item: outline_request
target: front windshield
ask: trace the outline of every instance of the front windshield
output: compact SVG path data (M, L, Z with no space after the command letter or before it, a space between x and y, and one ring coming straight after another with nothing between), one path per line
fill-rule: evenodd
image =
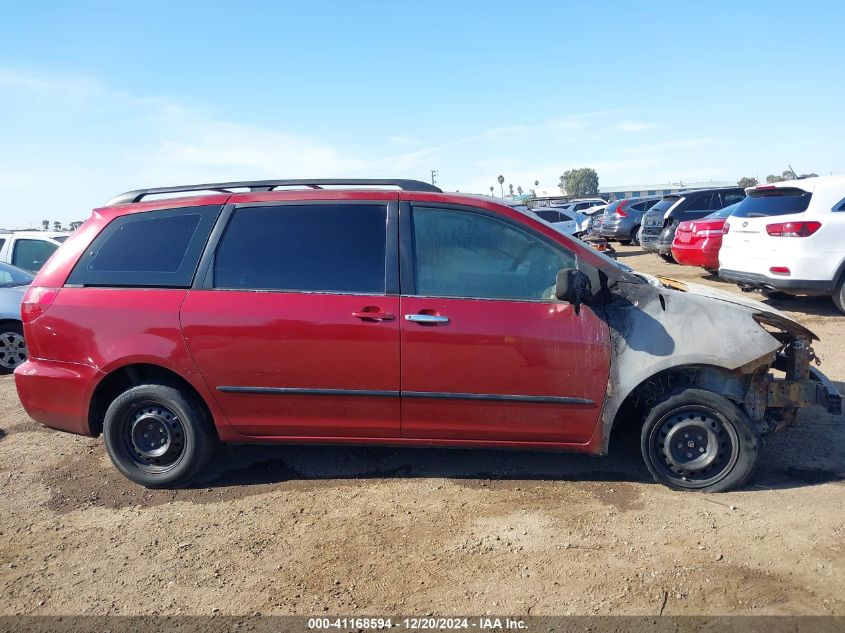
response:
M5 263L0 263L0 288L5 288L29 285L35 277L23 270Z

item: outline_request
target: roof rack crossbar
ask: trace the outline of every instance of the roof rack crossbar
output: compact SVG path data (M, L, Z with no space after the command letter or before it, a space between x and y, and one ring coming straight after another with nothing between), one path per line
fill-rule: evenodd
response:
M404 191L429 192L443 193L440 188L422 181L407 179L354 179L335 178L331 179L295 179L227 182L151 188L129 191L116 196L107 202L106 206L139 202L148 196L162 194L207 191L217 191L221 193L232 193L231 189L247 189L253 192L263 191L268 192L280 187L295 186L305 187L313 189L321 189L325 186L394 186Z

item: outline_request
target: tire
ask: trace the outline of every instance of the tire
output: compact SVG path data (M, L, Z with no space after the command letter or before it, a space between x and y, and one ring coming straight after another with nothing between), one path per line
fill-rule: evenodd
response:
M740 487L748 481L759 463L762 442L744 411L727 398L709 391L693 388L687 388L671 394L651 409L642 428L641 439L641 450L647 468L657 482L675 490L706 492L722 492Z
M107 452L113 463L122 474L132 481L148 488L178 487L187 483L201 470L215 452L219 441L204 408L193 394L174 386L161 384L143 384L129 389L118 396L107 409L103 428Z
M27 354L22 325L17 322L7 322L0 326L0 374L8 374L13 373L16 368L26 360Z
M640 242L638 236L638 232L641 226L637 226L633 228L630 234L630 243L635 246L640 246Z
M672 255L670 254L658 253L659 257L668 263L674 263L675 261Z
M845 275L843 275L839 282L835 291L832 298L836 306L840 312L845 313Z
M783 292L773 290L761 289L760 291L766 298L780 301L793 299L795 295L791 295Z

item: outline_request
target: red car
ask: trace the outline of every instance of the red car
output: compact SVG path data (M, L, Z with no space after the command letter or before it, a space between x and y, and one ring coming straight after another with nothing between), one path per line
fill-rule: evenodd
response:
M739 203L735 203L700 219L681 222L678 226L671 247L673 257L678 264L701 267L714 274L718 271L719 265L718 256L722 241L723 229L725 222Z
M131 480L152 488L188 483L213 456L218 443L277 442L553 449L605 454L611 431L624 421L640 425L643 458L655 479L674 488L715 491L743 485L758 462L762 435L792 420L798 407L818 403L837 411L841 396L810 363L812 332L759 303L710 295L634 273L539 219L486 197L444 193L429 184L405 180L282 180L208 184L141 190L120 195L91 216L44 265L21 303L29 358L15 372L17 391L29 415L46 426L92 437L104 433L106 450L116 467ZM789 378L776 379L765 368L779 362ZM193 197L161 198L164 193L202 193ZM708 314L690 337L690 320Z

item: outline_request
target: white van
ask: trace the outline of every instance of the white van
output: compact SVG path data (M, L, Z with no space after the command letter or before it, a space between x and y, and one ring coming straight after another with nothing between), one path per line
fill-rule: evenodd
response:
M845 312L845 185L845 176L811 178L760 185L746 189L747 197L738 206L726 223L719 256L719 277L747 288L760 290L766 294L779 293L791 295L830 295L841 312Z
M15 231L11 232L0 233L0 261L5 262L32 273L36 273L52 254L70 234L66 232L50 231Z

